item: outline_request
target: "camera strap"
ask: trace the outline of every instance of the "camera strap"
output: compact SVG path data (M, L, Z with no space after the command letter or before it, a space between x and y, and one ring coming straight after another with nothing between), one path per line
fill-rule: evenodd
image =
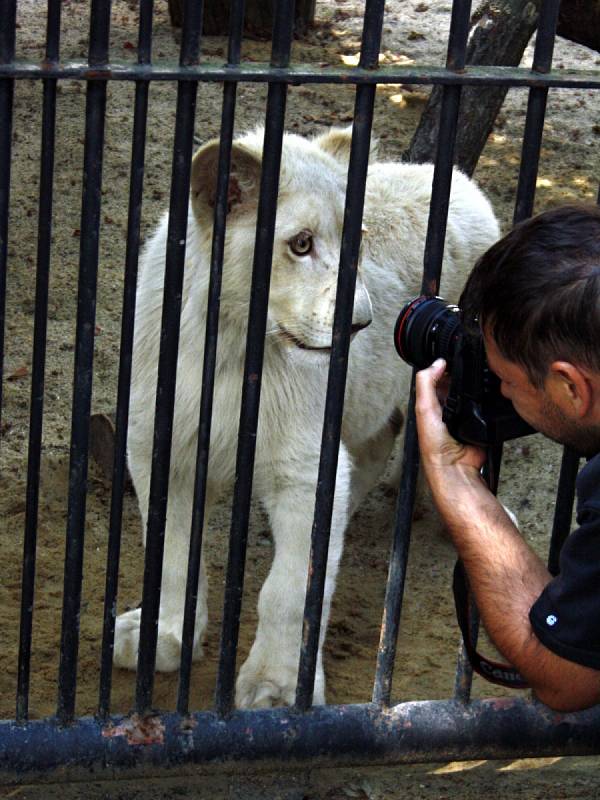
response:
M474 645L470 621L469 609L472 598L465 569L461 561L457 561L454 571L453 582L453 589L457 619L462 635L467 655L474 671L491 683L515 689L527 689L529 685L514 667L490 660L478 653Z

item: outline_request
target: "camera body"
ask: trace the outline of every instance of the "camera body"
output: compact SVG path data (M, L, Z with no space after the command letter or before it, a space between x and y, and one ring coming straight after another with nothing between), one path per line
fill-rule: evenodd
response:
M463 327L459 306L448 304L440 297L419 296L408 303L400 313L395 328L394 339L397 352L405 361L418 369L426 368L438 358L445 358L450 379L450 387L443 409L443 420L452 436L463 443L486 447L498 445L505 441L537 432L517 414L511 402L500 393L500 380L488 367L482 335L469 334Z

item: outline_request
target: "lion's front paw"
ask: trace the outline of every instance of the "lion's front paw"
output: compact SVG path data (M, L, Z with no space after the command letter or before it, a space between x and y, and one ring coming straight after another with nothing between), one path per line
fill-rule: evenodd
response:
M280 705L294 705L295 701L298 669L297 659L290 660L287 664L281 662L271 663L266 659L254 658L252 652L248 659L241 668L236 685L236 707L241 708L262 708ZM323 670L319 668L316 675L314 697L314 704L324 704L324 681Z
M138 608L124 613L117 617L115 623L115 630L113 656L113 661L116 666L126 669L135 670L137 666L137 661L139 641L139 633L141 614L141 609Z
M141 609L136 609L120 615L116 619L113 661L117 667L134 670L137 668ZM180 665L182 641L180 631L182 626L180 621L159 620L159 625L155 669L162 672L170 672L178 670ZM197 635L194 647L193 659L198 660L202 655L202 646Z
M236 687L236 704L238 708L266 708L283 704L292 705L295 700L295 686L289 685L280 685L266 679L261 680L257 677L245 677L238 680Z

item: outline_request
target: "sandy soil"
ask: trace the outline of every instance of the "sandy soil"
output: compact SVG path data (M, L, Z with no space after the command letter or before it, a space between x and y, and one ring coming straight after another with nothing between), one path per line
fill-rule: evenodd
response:
M32 667L31 716L35 718L54 713L60 628L83 153L85 87L71 80L59 85L53 241L43 459ZM0 524L3 557L0 566L0 642L4 656L0 685L1 717L13 717L15 695L33 319L41 88L38 82L19 81L15 93L6 339L5 403L1 431ZM329 702L368 701L371 692L395 501L382 486L375 490L350 525L326 650ZM429 511L415 524L393 696L394 700L448 697L451 693L458 638L449 588L454 551L439 533L436 517ZM109 413L114 407L119 338L133 98L133 85L114 82L108 88L93 409ZM537 209L568 200L595 200L599 170L599 98L587 91L554 91L550 96L538 184ZM96 704L110 487L103 473L92 464L88 495L77 714L93 714ZM546 552L560 449L535 436L508 446L500 493L518 515L524 535L540 552ZM430 4L411 0L388 0L382 50L385 61L443 64L451 3ZM506 229L512 216L527 92L512 90L474 175L491 199ZM175 107L175 86L152 85L142 232L149 232L167 202ZM317 25L305 39L294 43L294 61L352 63L359 50L363 5L355 0L317 3ZM211 619L204 661L193 669L192 706L205 709L212 702L230 507L225 501L208 538ZM389 86L378 90L374 128L385 158L399 157L407 145L427 97L424 88ZM352 119L353 89L314 85L289 89L287 128L305 135ZM256 509L251 526L240 650L242 659L254 635L256 593L268 569L271 547L266 522ZM135 497L126 498L119 606L123 609L139 603L143 551ZM37 0L19 2L17 56L34 60L43 57L44 5ZM62 57L78 59L87 53L89 4L80 0L64 0ZM114 0L111 43L114 60L134 59L137 33L137 3ZM199 87L196 133L202 142L217 134L222 94L218 84ZM236 124L240 132L264 120L265 87L240 85ZM170 27L165 3L157 3L154 27L154 57L177 60L179 36ZM555 53L557 67L598 68L599 54L559 40ZM114 672L113 711L127 711L133 704L134 675ZM156 706L172 709L177 688L177 675L158 675L155 696ZM268 60L268 44L248 40L243 57L251 61ZM219 59L227 52L224 38L207 38L204 54ZM420 796L450 797L453 788L421 777L433 790ZM393 796L389 784L384 794L332 793L323 796ZM475 681L475 695L492 694L488 686ZM557 792L556 797L590 796L589 785L585 794ZM486 791L485 781L474 782L473 791Z

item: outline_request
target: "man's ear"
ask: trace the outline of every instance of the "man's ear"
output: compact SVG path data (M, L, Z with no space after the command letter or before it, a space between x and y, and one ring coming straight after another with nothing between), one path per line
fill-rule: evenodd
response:
M586 371L569 362L563 361L555 361L550 366L549 373L550 383L546 385L550 388L551 398L564 410L582 418L592 409L594 402L594 388Z
M219 140L212 140L197 151L193 159L191 174L191 195L192 205L196 219L211 218L216 201L219 148ZM234 142L232 147L230 176L228 190L228 213L238 208L256 206L261 169L261 158L243 145Z
M324 134L317 136L312 141L322 149L327 152L343 164L349 163L350 156L352 133L352 125L345 128L332 128ZM376 160L378 153L378 141L372 136L370 146L370 161L372 162Z

